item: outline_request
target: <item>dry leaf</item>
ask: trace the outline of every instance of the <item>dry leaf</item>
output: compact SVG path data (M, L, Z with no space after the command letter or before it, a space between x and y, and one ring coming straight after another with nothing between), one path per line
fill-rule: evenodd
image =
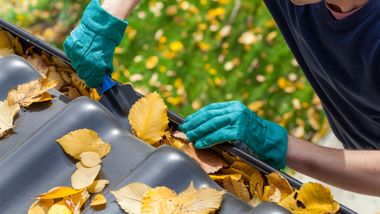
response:
M330 190L322 185L317 183L307 183L303 184L299 190L294 192L287 197L278 204L282 206L294 213L336 213L340 210L340 204L333 200L333 196L331 194Z
M98 193L102 192L105 187L105 186L109 184L109 181L107 180L95 180L91 185L87 187L87 190L91 193Z
M97 196L96 194L90 204L90 206L98 206L105 205L107 203L107 199L101 194L97 194Z
M178 195L177 203L179 208L176 213L181 214L195 214L210 213L215 211L219 209L225 193L224 191L218 191L214 189L210 188L202 188L198 190L195 189L192 182L189 187L184 191Z
M268 175L267 176L268 184L270 188L270 189L267 196L269 200L273 194L276 194L276 189L278 189L280 193L280 198L277 202L281 201L293 192L293 189L286 179L279 174L280 173L273 172ZM273 199L274 195L272 198Z
M41 200L51 199L55 199L62 198L77 194L78 193L82 191L80 190L76 190L70 187L63 186L59 186L52 189L47 192L40 195L35 198Z
M219 209L225 192L216 190L211 188L202 188L198 190L195 189L192 182L189 187L184 191L178 195L173 191L168 188L164 187L158 187L151 190L147 191L142 200L141 207L141 212L145 214L165 213L180 214L205 214L213 212Z
M46 94L48 90L53 88L56 86L56 82L46 79L39 79L41 80L36 80L23 84L17 86L16 89L11 89L13 90L9 91L7 99L10 105L12 105L17 103L21 106L23 107L27 107L34 103L38 102L42 102L49 101L52 99L50 95Z
M5 31L4 31L0 29L0 58L11 54L14 54L13 46L12 45L12 41L9 41L9 39Z
M49 199L47 200L39 200L32 204L28 210L28 214L47 214L49 210L53 205L54 204L54 200L53 199Z
M251 198L247 187L242 180L237 181L230 178L231 177L226 177L223 181L223 187L231 193L233 194L242 200L246 202L249 202Z
M140 214L141 212L141 204L143 197L147 191L151 190L152 188L142 183L131 183L116 191L111 191L111 192L115 197L117 200L117 202L122 209L126 212L130 214Z
M82 207L86 202L89 198L90 196L89 192L84 189L81 192L74 195L72 195L63 199L67 207L69 207L74 214L80 213L80 211Z
M81 162L76 163L77 169L72 175L71 178L71 183L73 188L76 189L80 189L85 188L91 185L94 181L98 174L99 174L101 167L100 165L90 168L88 168L82 165Z
M177 195L174 191L166 187L157 187L155 188L147 191L143 197L142 201L141 202L141 213L146 214L159 214L170 213L174 214L174 212L178 207L177 201L175 200Z
M72 85L76 87L78 89L82 96L87 96L89 95L88 90L84 81L79 78L75 73L72 73L71 75Z
M153 145L161 140L168 126L169 121L167 114L167 107L161 97L156 93L152 93L137 101L132 107L129 114L128 118L132 128L137 137Z
M184 133L179 131L175 131L173 134L173 137L181 140L189 142L189 140L186 134Z
M48 73L49 70L48 67L43 60L38 54L33 54L32 56L28 56L26 59L43 77L46 77Z
M264 179L261 173L257 170L251 174L249 185L250 185L250 191L253 197L254 195L256 196L260 199L262 199L263 195L264 181Z
M238 173L234 174L230 174L214 175L209 175L212 180L217 181L221 181L228 177L229 177L233 180L236 180L237 181L241 179L242 177L242 175Z
M111 149L111 145L104 143L95 131L88 129L81 129L71 132L56 141L61 145L61 146L67 154L71 155L74 158L80 160L80 155L84 152L94 152L98 154L102 158L109 153Z
M80 156L81 164L82 162L83 166L91 168L92 167L94 167L100 164L101 162L101 160L98 154L94 152L83 152Z
M226 164L222 157L221 157L210 149L199 150L195 149L195 148L192 143L188 144L183 143L181 144L172 144L177 148L178 148L183 151L197 162L205 172L209 174L214 173L218 171L223 168Z
M9 105L8 101L0 101L0 138L5 135L6 132L14 127L13 124L14 118L17 113L20 109L20 107L18 104L10 105Z
M72 211L65 205L64 201L60 201L60 202L54 204L49 210L48 214L72 214Z
M253 195L251 200L249 202L250 205L254 207L256 207L260 204L261 204L262 201L255 195Z
M57 72L55 67L53 66L49 66L48 69L47 78L50 80L52 80L56 82L58 84L54 87L58 90L60 90L65 84L65 82L60 74Z

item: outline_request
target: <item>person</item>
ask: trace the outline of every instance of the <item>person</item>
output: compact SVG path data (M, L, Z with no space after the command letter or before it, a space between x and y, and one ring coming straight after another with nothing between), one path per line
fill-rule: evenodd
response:
M259 117L239 101L210 104L186 118L180 127L195 144L198 149L208 148L219 143L229 141L278 169L288 166L300 172L335 186L359 193L380 196L380 106L380 1L376 0L263 0L267 6L304 73L321 101L333 131L346 149L327 148L289 136L283 127ZM64 46L67 54L80 77L91 87L98 87L101 83L104 74L112 72L112 60L114 49L120 42L127 24L124 20L140 0L105 0L100 7L99 0L93 0L86 10L80 24L67 39Z

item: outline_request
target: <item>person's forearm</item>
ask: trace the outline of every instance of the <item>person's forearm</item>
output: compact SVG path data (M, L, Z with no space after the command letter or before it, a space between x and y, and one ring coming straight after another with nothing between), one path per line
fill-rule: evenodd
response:
M122 20L126 19L132 11L138 2L137 0L103 0L101 4L104 9L111 14L116 17Z
M288 166L302 173L322 181L341 188L364 194L380 196L380 151L353 151L328 148L320 146L289 136L289 140L287 156L287 160Z

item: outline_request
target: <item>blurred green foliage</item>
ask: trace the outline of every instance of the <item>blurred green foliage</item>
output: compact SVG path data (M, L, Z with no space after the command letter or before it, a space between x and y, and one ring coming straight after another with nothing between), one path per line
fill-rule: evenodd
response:
M128 19L130 24L122 44L117 48L114 61L115 67L114 78L124 83L131 83L142 92L157 91L162 95L170 109L185 116L210 103L232 100L240 100L264 118L274 121L288 128L292 135L316 141L326 133L328 126L319 101L298 66L265 6L262 0L202 0L196 1L174 0L143 0L141 4ZM47 41L61 48L65 38L78 21L88 1L60 0L51 1L43 0L0 0L2 17L24 28Z

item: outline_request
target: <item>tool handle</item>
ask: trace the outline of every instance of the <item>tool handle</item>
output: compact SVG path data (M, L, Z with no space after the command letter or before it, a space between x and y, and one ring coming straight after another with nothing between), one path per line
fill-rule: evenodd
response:
M103 81L100 87L99 89L98 87L98 91L102 96L102 94L117 85L118 85L118 82L114 81L110 76L109 74L106 74L103 79Z

